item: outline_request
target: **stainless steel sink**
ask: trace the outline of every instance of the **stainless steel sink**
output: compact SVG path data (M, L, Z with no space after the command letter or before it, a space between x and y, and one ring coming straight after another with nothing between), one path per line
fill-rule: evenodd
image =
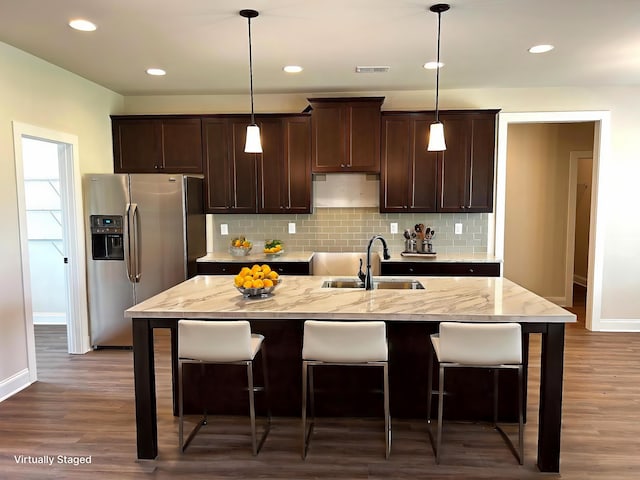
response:
M413 290L418 289L424 289L424 287L419 281L410 279L382 278L373 278L373 289L409 289ZM364 288L364 283L356 279L335 279L323 281L322 288Z

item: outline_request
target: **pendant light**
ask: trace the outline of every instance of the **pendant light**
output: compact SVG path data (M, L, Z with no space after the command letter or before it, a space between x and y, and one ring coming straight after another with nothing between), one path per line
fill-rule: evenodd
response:
M239 12L240 16L247 18L248 22L249 54L250 87L251 109L251 124L247 126L245 149L244 148L245 153L262 153L262 149L260 135L260 130L255 121L253 91L253 75L252 54L251 31L251 19L256 18L259 14L256 10L248 9L244 9Z
M427 149L429 151L442 151L446 150L443 125L439 120L439 84L440 60L440 35L441 13L448 11L451 5L446 4L435 4L430 7L430 11L438 14L437 48L436 71L436 85L435 118L435 122L430 125L429 139Z

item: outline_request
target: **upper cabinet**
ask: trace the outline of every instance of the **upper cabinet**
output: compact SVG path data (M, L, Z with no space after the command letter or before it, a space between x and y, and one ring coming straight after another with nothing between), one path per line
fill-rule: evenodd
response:
M429 126L435 119L434 112L384 112L382 116L382 139L380 205L380 212L491 212L493 208L493 190L496 110L476 111L446 111L440 113L440 119L444 125L447 150L443 152L427 152L426 147Z
M244 146L246 135L246 128L250 121L250 116L203 118L205 162L206 208L208 213L255 213L257 205L256 200L256 189L257 167L256 154L244 153Z
M258 155L258 213L310 213L312 208L311 197L312 180L311 175L311 148L310 119L309 115L293 115L280 118L263 119L257 120L260 126L263 149L263 154Z
M119 173L203 173L202 133L200 117L192 116L165 116L161 117L147 116L112 116L112 123L114 158L114 172Z
M246 127L250 122L249 115L236 115L203 118L205 161L206 206L208 213L311 213L310 132L310 120L308 115L274 115L256 116L256 123L260 126L263 154L244 153Z
M494 172L496 110L475 112L444 112L439 116L444 125L447 150L439 153L441 173L438 212L493 212Z
M311 127L312 173L352 172L378 173L380 169L380 110L384 97L356 97L352 98L308 98L311 108Z
M438 158L436 152L428 152L425 147L429 125L433 122L434 116L427 113L397 114L382 115L382 151L380 191L380 211L404 213L415 212L437 212Z

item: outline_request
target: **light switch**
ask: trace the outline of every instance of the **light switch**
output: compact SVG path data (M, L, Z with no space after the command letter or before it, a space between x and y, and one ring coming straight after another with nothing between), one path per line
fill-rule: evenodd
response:
M221 235L228 235L228 224L221 224L220 227Z
M461 223L456 223L455 226L455 234L459 235L463 233L463 224Z
M295 234L296 232L296 224L292 222L290 223L288 223L288 233L291 234Z
M390 223L390 233L393 234L397 234L398 232L398 223L392 222L394 223Z

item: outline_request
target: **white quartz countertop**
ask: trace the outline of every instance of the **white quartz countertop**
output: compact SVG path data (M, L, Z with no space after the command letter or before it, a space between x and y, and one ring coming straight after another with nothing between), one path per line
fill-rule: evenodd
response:
M386 263L393 262L434 262L449 263L462 262L485 263L501 263L501 259L486 253L436 253L436 255L417 254L409 256L403 256L399 253L391 252L391 258L387 260L381 259L381 261Z
M234 256L226 252L221 252L209 253L205 256L198 258L196 262L224 262L253 263L267 263L290 262L309 262L313 259L314 252L285 252L278 255L268 255L261 252L256 253L252 252L248 255L244 256Z
M308 276L284 276L272 295L266 298L244 298L233 285L233 276L204 275L192 278L126 310L125 318L154 318L278 319L383 320L394 321L437 321L450 320L484 322L499 321L571 323L576 321L575 315L502 277L416 277L424 286L425 290L378 289L374 290L322 288L323 281L336 277Z
M253 263L284 262L310 262L314 256L314 252L285 252L283 254L277 255L268 255L261 253L252 253L246 256L233 256L229 253L225 252L219 252L209 253L205 256L198 258L196 262L224 262ZM428 255L403 257L399 252L391 252L392 257L388 260L381 259L382 262L414 262L418 261L451 263L456 262L491 263L497 262L500 263L501 259L489 254L483 253L439 253L434 256Z

